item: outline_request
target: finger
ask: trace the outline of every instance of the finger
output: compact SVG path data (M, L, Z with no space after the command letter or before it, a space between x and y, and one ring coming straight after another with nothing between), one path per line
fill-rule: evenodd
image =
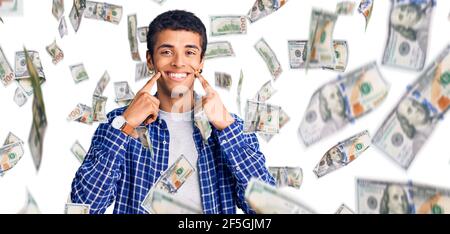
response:
M212 87L204 77L200 74L199 73L198 77L197 77L202 85L202 86L206 92L206 94L207 96L215 90Z
M150 92L152 88L156 82L161 76L161 72L157 72L144 86L140 91L141 92Z
M144 120L145 125L151 124L152 122L156 121L157 115L157 113L156 112L152 112L145 120L145 122Z
M131 137L135 138L136 139L140 138L139 137L139 136L136 130L135 130L131 133Z

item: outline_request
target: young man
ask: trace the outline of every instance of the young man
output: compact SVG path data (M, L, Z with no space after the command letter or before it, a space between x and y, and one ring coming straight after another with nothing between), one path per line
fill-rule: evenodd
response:
M94 135L91 146L82 165L76 173L72 186L71 199L74 203L91 204L91 213L103 213L107 207L115 201L114 213L147 213L141 204L147 194L158 179L182 154L195 170L174 194L180 199L206 213L236 213L236 205L246 213L254 213L244 198L245 189L250 179L254 177L271 184L276 184L265 166L265 157L259 150L259 144L255 134L247 134L243 132L243 121L235 115L228 112L217 94L201 74L207 42L205 26L194 14L183 11L169 11L157 16L149 26L147 41L147 66L156 73L137 94L129 106L114 110L108 114L108 123L100 124ZM212 129L210 137L204 140L193 120L193 109L196 96L193 90L195 79L199 79L207 95L199 99ZM147 126L150 140L150 150L142 145L135 128L139 126ZM150 94L151 89L157 83L157 91L155 95Z

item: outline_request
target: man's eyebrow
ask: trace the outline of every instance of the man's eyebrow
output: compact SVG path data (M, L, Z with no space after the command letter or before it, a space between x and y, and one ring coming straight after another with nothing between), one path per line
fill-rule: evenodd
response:
M201 49L196 45L194 44L188 44L184 46L186 47L184 48L191 48L199 50ZM174 48L174 46L170 44L164 44L160 45L157 49L164 48Z
M174 46L169 44L164 44L160 45L157 49L164 48L174 48Z
M189 44L184 47L186 48L191 48L199 50L201 49L197 46L193 44Z

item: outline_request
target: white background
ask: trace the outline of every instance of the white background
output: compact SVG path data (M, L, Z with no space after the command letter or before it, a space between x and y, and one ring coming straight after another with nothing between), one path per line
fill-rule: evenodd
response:
M14 67L14 53L24 48L39 51L47 81L42 86L48 121L48 126L45 137L43 158L40 170L36 173L27 142L32 120L31 99L20 109L13 101L16 84L0 88L0 143L10 130L25 142L25 154L19 163L0 180L0 213L15 213L26 203L26 187L32 193L42 213L62 213L69 194L73 177L80 164L70 151L72 144L78 139L87 150L98 123L91 126L65 120L67 116L78 103L91 104L91 98L97 82L105 70L109 72L111 80L104 93L108 97L107 112L115 109L113 82L127 80L136 92L146 81L134 82L135 62L131 60L127 35L127 15L137 13L138 26L147 26L154 17L167 10L180 9L191 11L201 18L209 31L209 15L246 15L255 0L226 1L212 0L167 0L162 6L150 0L135 0L131 1L107 0L111 4L123 5L124 13L119 25L83 18L79 31L75 34L68 17L73 1L65 0L65 15L70 34L61 40L58 31L58 23L51 13L52 0L38 1L25 0L23 17L4 17L5 24L0 24L0 44L10 63ZM248 26L248 35L209 37L210 41L226 40L231 41L236 57L207 60L203 73L210 83L214 83L214 71L229 72L233 78L233 86L230 92L217 88L224 103L231 112L238 113L235 101L239 72L242 67L245 76L242 91L243 108L246 99L253 97L262 84L271 79L268 69L253 46L262 36L275 52L284 70L275 84L278 91L268 102L282 106L292 119L269 144L260 139L261 149L266 157L268 166L301 166L304 173L303 184L299 190L289 189L292 194L320 213L333 213L342 202L355 210L355 179L361 177L403 181L410 180L450 188L450 149L447 144L450 136L450 120L444 118L407 171L402 169L375 147L371 147L355 161L341 169L318 179L312 171L325 152L339 141L365 129L373 135L388 114L406 90L406 86L417 78L420 73L395 69L381 66L382 73L392 86L384 103L375 111L327 138L308 148L304 147L297 138L297 129L313 92L324 83L337 78L338 72L319 70L311 70L306 76L304 70L290 70L289 65L287 39L307 39L312 6L334 11L337 1L323 0L291 0L278 11ZM387 36L388 16L390 2L386 0L377 0L366 33L364 29L366 19L355 10L354 16L343 16L338 18L333 38L348 40L349 52L348 72L375 59L380 64ZM450 1L438 0L432 20L426 67L449 42L450 24L447 18L450 7ZM75 85L68 66L83 62L90 79ZM65 53L65 59L55 66L44 48L55 40ZM146 44L142 43L140 47L141 58L145 58ZM201 86L196 82L196 90L201 93Z

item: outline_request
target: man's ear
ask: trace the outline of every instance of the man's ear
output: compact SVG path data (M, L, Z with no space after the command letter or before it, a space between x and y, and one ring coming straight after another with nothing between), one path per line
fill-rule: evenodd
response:
M202 58L201 63L199 65L198 69L201 70L202 70L204 65L204 60L205 62L204 58Z
M146 56L147 61L147 65L150 70L154 70L154 66L152 60L152 54L151 56L150 51L147 51Z

